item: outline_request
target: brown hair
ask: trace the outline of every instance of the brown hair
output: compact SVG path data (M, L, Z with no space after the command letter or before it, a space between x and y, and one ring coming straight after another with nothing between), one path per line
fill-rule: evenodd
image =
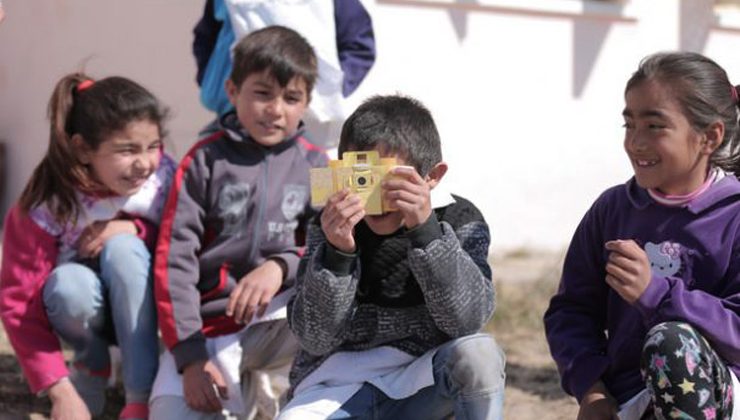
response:
M374 96L366 100L348 117L342 128L338 150L339 156L348 151L382 150L388 153L400 155L423 176L427 175L436 164L442 161L442 155L440 137L430 111L419 101L411 97L396 94L384 96Z
M64 76L56 85L48 104L48 116L50 123L49 145L46 154L34 171L20 198L19 206L25 212L41 204L47 204L59 223L76 220L79 210L75 190L91 193L103 189L95 180L90 167L81 162L78 155L79 151L72 142L73 135L79 134L87 146L94 151L112 134L125 129L129 123L142 120L150 121L158 126L161 138L165 135L162 125L168 112L150 92L135 82L122 77L110 77L93 82L91 78L83 73L75 73Z
M280 26L268 26L268 27L249 33L236 44L233 51L233 64L230 78L236 87L240 88L244 80L251 74L268 70L275 78L281 87L285 87L295 76L304 80L309 98L317 77L317 59L312 47L302 36L292 29Z
M724 69L712 60L700 54L688 52L655 53L643 59L638 68L626 84L625 93L645 81L654 80L669 84L687 119L695 130L702 131L717 121L722 121L725 127L724 136L721 144L710 158L710 163L727 171L740 175L740 141L738 133L738 105L736 87L731 84Z

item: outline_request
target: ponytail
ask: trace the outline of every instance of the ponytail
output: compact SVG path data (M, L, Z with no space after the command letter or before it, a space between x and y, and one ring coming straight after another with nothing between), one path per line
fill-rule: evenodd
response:
M19 200L20 209L26 212L39 205L46 204L59 223L76 222L80 208L75 192L92 193L105 191L105 187L96 182L90 167L80 160L81 146L94 152L109 135L125 129L130 122L147 119L158 126L162 139L165 135L162 125L168 112L149 91L129 79L118 77L111 77L96 81L83 73L79 72L65 76L56 84L48 105L48 115L50 127L49 143L46 155L35 169Z
M50 125L50 132L48 149L46 154L34 171L29 182L22 193L20 199L20 208L26 212L43 203L47 203L52 213L56 215L59 222L75 221L78 214L78 205L74 191L76 186L80 185L89 184L85 168L79 160L69 132L69 122L76 96L81 93L76 90L80 84L91 79L82 73L73 73L62 78L55 87L48 104L47 113Z
M740 85L734 85L730 84L730 101L729 110L726 114L730 116L725 119L725 143L727 143L724 150L719 153L716 158L715 164L726 170L735 174L736 176L740 176Z

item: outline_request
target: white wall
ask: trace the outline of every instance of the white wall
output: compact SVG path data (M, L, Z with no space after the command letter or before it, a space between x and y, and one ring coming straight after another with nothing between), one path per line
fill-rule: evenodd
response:
M622 148L622 125L623 91L625 82L645 55L662 50L689 49L708 53L740 81L740 54L736 54L740 35L736 29L712 27L715 17L709 0L637 0L621 3L569 0L449 0L380 0L370 5L374 17L380 55L376 66L357 96L398 91L417 96L432 109L441 132L445 156L451 168L447 178L462 195L472 198L482 209L492 229L494 250L528 247L558 248L566 245L582 215L604 189L627 180L633 174Z
M173 117L169 129L178 156L192 143L195 134L210 118L200 105L195 82L195 63L190 51L192 28L202 12L201 1L159 0L131 0L125 1L103 0L4 0L3 5L7 16L0 25L0 140L6 143L7 165L3 209L15 201L47 147L49 130L46 118L46 105L56 81L63 75L82 68L93 77L100 78L111 75L123 75L139 82L151 90L172 109Z
M715 15L707 0L633 0L623 4L579 0L364 0L374 19L379 54L375 67L350 102L355 103L372 94L400 92L417 97L432 110L441 132L445 157L451 167L447 180L456 191L478 203L492 228L494 249L525 247L559 248L567 244L578 221L599 193L609 186L626 181L632 172L621 148L623 85L642 57L657 50L690 49L709 54L740 80L740 54L736 54L740 34L733 28L715 26ZM45 105L55 80L91 56L85 68L95 77L121 73L146 85L174 109L175 116L169 128L178 157L192 143L196 132L210 116L199 107L194 80L195 65L190 52L191 30L201 12L202 2L175 0L30 0L4 0L8 17L0 26L0 138L7 142L9 171L6 176L5 206L16 198L47 145Z

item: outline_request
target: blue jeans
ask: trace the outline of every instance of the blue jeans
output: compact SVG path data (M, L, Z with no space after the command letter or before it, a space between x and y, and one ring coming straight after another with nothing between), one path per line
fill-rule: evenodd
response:
M372 385L366 384L334 413L327 418L334 420L343 419L422 419L426 420L445 419L454 414L456 420L480 419L495 420L503 418L503 403L505 376L504 370L505 360L503 352L491 336L484 334L477 334L453 340L441 346L433 359L435 385L422 389L412 396L401 400L395 400L388 397Z
M148 397L158 368L158 344L156 311L153 293L152 277L150 271L151 255L141 239L132 235L120 234L112 237L106 242L99 258L100 272L94 271L86 265L74 262L61 264L53 270L44 286L43 297L48 318L55 332L75 349L74 363L92 374L110 371L110 359L108 346L114 342L120 347L122 356L122 380L128 396Z

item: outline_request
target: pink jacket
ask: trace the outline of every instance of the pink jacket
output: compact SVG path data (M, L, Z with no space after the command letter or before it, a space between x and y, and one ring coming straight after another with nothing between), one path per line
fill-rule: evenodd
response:
M83 209L76 225L59 226L45 207L41 206L26 213L16 205L9 211L5 221L2 246L2 266L0 270L0 318L32 392L37 393L46 389L68 374L60 343L47 317L43 301L43 287L49 275L56 265L74 258L74 250L69 248L86 225L97 220L110 220L123 217L133 220L139 232L138 236L152 249L156 243L157 225L175 167L170 158L163 158L158 169L137 194L120 199L116 197L102 198L103 204L97 206L94 198L79 197ZM109 215L95 210L100 207L109 210Z
M2 267L0 269L0 315L8 337L14 349L32 392L36 393L47 388L68 374L59 341L47 318L42 296L43 286L49 274L56 264L58 249L55 238L40 227L17 207L13 207L6 218L3 239Z

